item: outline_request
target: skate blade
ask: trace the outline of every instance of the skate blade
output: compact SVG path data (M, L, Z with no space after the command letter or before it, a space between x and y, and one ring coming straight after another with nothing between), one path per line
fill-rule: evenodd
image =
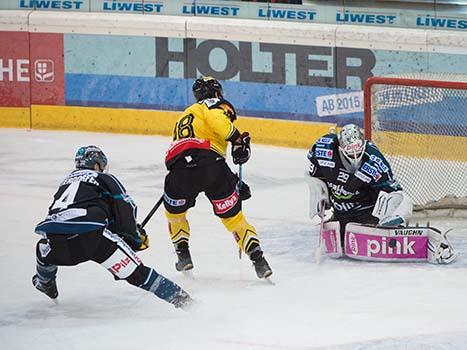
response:
M184 276L190 279L194 279L194 277L193 270L189 269L191 270L185 270L181 271Z
M186 265L182 268L177 267L177 263L175 266L177 271L182 272L192 270L194 266L192 265L194 264L188 264Z
M262 279L266 281L267 283L271 285L275 285L274 281L272 279L271 281L272 271L268 270L270 271L267 271L264 275Z

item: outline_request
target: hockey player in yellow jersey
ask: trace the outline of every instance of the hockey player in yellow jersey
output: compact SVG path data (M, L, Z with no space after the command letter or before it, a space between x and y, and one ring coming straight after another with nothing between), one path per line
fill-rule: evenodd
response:
M251 196L249 188L244 182L240 183L237 175L233 173L225 161L228 143L231 143L232 156L234 164L244 164L250 157L250 135L246 132L240 133L235 126L236 114L234 107L224 98L221 84L213 77L204 77L195 80L192 89L196 102L187 108L175 124L172 144L167 152L165 162L169 172L165 178L164 193L164 201L171 239L178 257L178 261L175 266L178 271L187 271L194 267L189 249L190 229L186 216L187 210L195 205L196 197L203 191L212 204L214 212L221 220L228 231L232 233L242 251L246 253L252 261L258 278L267 278L273 273L264 256L255 228L247 222L242 212L242 202Z

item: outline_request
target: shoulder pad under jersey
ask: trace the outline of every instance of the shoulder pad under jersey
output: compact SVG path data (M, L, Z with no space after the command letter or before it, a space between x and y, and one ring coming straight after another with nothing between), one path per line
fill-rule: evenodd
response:
M223 110L226 115L232 122L236 120L236 113L235 109L231 103L224 99L214 98L211 98L200 101L200 103L204 103L208 109L213 109L218 108Z
M390 168L390 166L388 162L384 156L379 150L373 143L368 142L366 146L365 153L363 160L371 165L376 167L379 172L383 173L387 173Z
M315 143L316 147L327 148L332 148L332 147L337 140L337 135L335 134L328 134L319 138Z
M99 184L97 180L99 175L99 173L93 170L89 169L74 169L61 183L61 185L66 185L76 181L89 183L93 185L99 186Z
M217 98L207 98L209 99L205 99L198 102L201 104L205 104L206 105L208 109L216 108L220 103L221 101L221 99Z

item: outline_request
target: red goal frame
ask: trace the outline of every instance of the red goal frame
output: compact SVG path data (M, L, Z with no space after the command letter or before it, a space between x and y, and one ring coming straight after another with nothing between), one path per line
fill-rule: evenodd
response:
M467 82L458 82L434 80L407 78L383 77L369 77L364 84L364 131L366 140L371 140L372 132L371 124L372 120L371 99L371 90L374 85L392 85L421 87L444 88L452 89L467 90Z

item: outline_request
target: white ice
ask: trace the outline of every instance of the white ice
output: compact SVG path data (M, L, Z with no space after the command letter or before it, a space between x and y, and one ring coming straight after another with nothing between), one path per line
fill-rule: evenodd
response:
M188 290L198 302L189 313L176 309L152 295L113 278L104 268L93 263L59 268L58 283L60 298L57 306L31 286L35 265L34 249L38 236L32 232L35 224L42 220L61 179L73 168L74 153L79 146L90 144L101 146L110 159L110 171L120 179L139 206L139 220L143 219L162 192L165 171L163 157L170 140L166 137L0 129L0 349L88 350L119 349L204 349L282 349L286 350L315 349L341 350L374 349L382 350L397 349L416 350L467 349L467 221L460 219L432 219L431 224L444 230L454 228L451 234L453 244L463 255L452 265L368 263L346 260L325 260L318 267L314 258L318 229L310 225L307 215L307 190L303 177L307 164L305 150L291 149L253 145L253 157L244 167L244 179L252 187L253 197L244 204L244 214L257 229L267 256L274 271L275 286L258 280L248 259L239 260L236 243L213 214L209 203L202 194L189 215L192 233L191 246L195 268L192 280L175 271L174 264L176 258L170 242L162 209L157 212L147 226L153 246L140 254L143 261Z

